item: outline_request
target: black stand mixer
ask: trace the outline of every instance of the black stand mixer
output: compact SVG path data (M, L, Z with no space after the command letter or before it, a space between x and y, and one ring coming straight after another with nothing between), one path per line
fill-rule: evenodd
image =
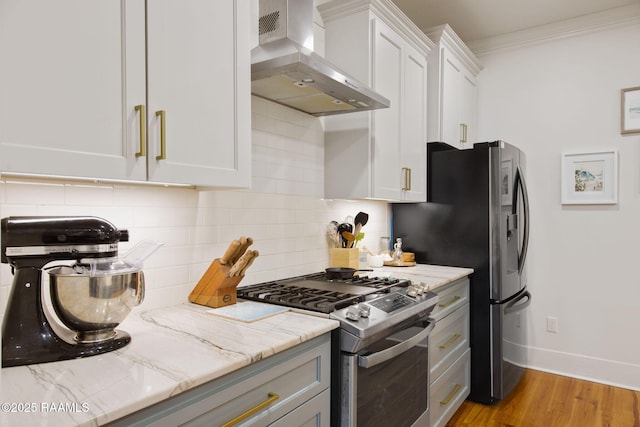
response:
M94 217L9 217L1 219L1 248L0 261L11 265L14 278L2 325L2 367L16 366L78 358L100 354L121 348L131 341L130 334L114 329L130 311L132 306L140 303L144 295L144 277L139 268L117 262L118 241L128 241L128 230L119 230L106 220ZM47 306L42 289L43 267L56 260L76 261L74 265L58 266L49 271L51 302L58 319L66 328L57 323Z

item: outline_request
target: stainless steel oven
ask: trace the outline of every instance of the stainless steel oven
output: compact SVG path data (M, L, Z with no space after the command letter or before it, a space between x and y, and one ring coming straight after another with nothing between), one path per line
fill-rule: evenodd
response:
M308 313L330 317L340 322L332 359L332 392L331 425L347 427L368 426L429 426L429 375L428 336L434 325L427 320L438 299L436 294L426 291L426 287L399 278L356 276L352 279L331 280L323 272L309 275L241 287L237 291L238 298L288 306Z
M376 341L357 353L341 352L342 385L341 426L429 426L429 377L428 336L434 325L426 320L421 320L414 323L407 328Z

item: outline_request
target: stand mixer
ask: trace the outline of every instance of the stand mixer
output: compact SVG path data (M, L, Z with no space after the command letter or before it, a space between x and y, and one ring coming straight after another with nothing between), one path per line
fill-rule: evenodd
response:
M2 367L16 366L86 357L112 351L123 347L131 341L130 335L115 328L131 310L132 306L140 304L144 296L144 276L138 265L132 265L118 260L118 241L128 241L128 230L120 230L104 219L93 217L8 217L1 220L0 261L11 265L14 278L2 325ZM49 270L51 302L59 323L48 308L42 289L42 277L47 263L74 260L74 265L57 266Z

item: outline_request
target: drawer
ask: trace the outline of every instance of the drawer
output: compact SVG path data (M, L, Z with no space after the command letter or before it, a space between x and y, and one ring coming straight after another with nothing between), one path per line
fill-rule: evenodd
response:
M430 386L430 427L444 426L458 409L469 394L470 390L470 355L471 349L468 349Z
M435 289L431 292L438 294L439 298L438 302L432 312L430 317L437 321L443 318L461 306L469 302L469 278L463 278L452 283Z
M330 427L330 389L327 389L301 406L284 416L274 423L269 425L269 427Z
M214 425L213 422L221 424L257 407L271 399L275 399L274 392L279 398L237 426L262 426L267 425L297 407L316 394L330 386L330 350L328 345L308 351L243 381L230 387L225 388L222 394L223 399L217 406L184 426L197 426Z
M330 334L326 334L286 351L267 358L218 379L179 394L174 397L116 421L113 426L141 427L206 426L221 425L256 408L257 410L235 426L266 426L276 421L322 392L330 389L330 361L331 355Z
M430 378L432 382L436 379L469 347L470 343L469 337L470 333L469 316L469 304L464 304L449 315L437 322L429 338L429 350Z

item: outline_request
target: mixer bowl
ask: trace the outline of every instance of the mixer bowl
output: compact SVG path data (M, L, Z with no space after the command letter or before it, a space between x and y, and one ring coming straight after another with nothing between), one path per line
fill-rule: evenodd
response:
M59 319L69 329L76 332L76 341L82 343L94 343L112 339L116 334L115 328L124 320L134 306L138 305L144 300L144 273L138 269L132 269L121 271L111 271L103 274L79 273L71 267L65 266L49 269L50 281L50 291L52 304Z

